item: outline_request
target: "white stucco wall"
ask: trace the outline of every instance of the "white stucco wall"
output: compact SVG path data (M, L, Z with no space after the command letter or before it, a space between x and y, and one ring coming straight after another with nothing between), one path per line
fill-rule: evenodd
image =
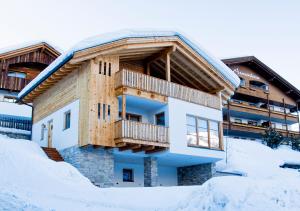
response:
M170 153L175 153L189 155L205 157L213 157L222 159L224 155L224 152L216 150L206 149L202 148L190 147L187 144L187 140L186 135L187 131L186 120L186 116L187 114L218 121L222 121L222 111L188 102L172 98L168 98L169 127L170 147Z
M144 185L144 168L143 164L137 163L135 163L115 162L114 176L114 185L117 187L143 187ZM177 168L175 167L167 166L163 166L159 165L158 168L158 185L161 186L176 186L177 184ZM123 182L123 171L124 167L126 169L133 169L134 175L134 182Z
M49 121L53 120L53 133L52 146L60 150L73 146L78 144L78 134L79 112L79 100L76 100L46 117L34 124L33 123L33 128L32 141L36 142L41 146L48 146L48 142L47 137L48 132L46 128L43 141L41 139L41 130L42 124L45 124L47 128ZM71 123L69 129L64 130L64 115L66 111L71 111Z

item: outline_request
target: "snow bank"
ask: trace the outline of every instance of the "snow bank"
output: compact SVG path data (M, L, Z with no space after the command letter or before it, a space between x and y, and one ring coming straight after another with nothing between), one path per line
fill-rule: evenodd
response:
M133 188L119 188L101 189L94 186L74 168L65 162L56 162L49 160L42 150L34 143L24 140L10 139L4 136L0 136L0 210L109 210L113 211L120 210L214 210L222 211L241 210L300 210L300 175L296 170L281 169L277 166L288 159L295 161L299 159L300 154L285 147L274 151L259 143L247 141L229 140L229 162L227 167L224 162L217 164L218 169L237 170L247 173L248 177L236 177L230 176L213 178L201 186L177 187Z

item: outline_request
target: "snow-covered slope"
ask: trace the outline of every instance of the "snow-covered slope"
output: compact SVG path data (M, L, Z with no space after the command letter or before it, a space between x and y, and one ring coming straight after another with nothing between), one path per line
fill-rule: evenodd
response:
M258 210L300 210L300 174L295 170L281 169L277 166L287 158L295 162L300 160L300 153L285 148L273 151L260 143L235 140L229 140L229 161L227 166L224 162L217 165L218 169L239 171L247 173L248 177L238 177L230 176L213 178L201 186L179 187L133 188L119 188L101 189L94 186L74 168L65 162L55 162L47 158L42 150L34 143L24 140L11 139L0 135L0 210L130 210Z

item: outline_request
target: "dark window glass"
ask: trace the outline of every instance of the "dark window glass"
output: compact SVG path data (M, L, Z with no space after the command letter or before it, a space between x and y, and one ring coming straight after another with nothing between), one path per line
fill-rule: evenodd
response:
M71 116L71 112L69 111L70 112L66 112L65 115L64 129L66 129L70 128Z
M156 119L156 124L159 125L165 126L165 113L163 112L155 115Z
M123 182L134 182L134 178L133 171L132 169L123 169Z
M101 105L102 104L98 103L98 119L102 118L101 117Z
M101 74L102 68L102 61L100 61L99 64L99 74Z
M102 107L103 107L103 113L102 111L103 116L103 120L105 120L106 117L105 113L106 115L106 105L104 103Z
M102 74L106 75L106 62L104 62L104 73Z
M109 63L108 74L108 76L111 76L111 63Z

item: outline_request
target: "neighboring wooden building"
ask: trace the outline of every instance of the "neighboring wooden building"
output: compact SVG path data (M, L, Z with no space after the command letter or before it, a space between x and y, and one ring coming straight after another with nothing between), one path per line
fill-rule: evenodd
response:
M60 52L45 42L34 42L2 49L0 49L0 132L4 133L11 136L15 136L15 134L10 134L5 128L13 128L25 131L26 135L17 137L27 138L30 137L31 123L31 107L18 105L14 103L19 92L43 70L57 58L60 54Z
M300 91L270 68L253 56L246 57L241 57L222 60L227 65L240 77L241 81L240 87L236 91L233 97L224 106L223 112L224 118L224 134L230 136L254 139L260 139L266 128L270 126L274 128L285 136L299 136L299 116L298 114L300 98Z
M33 136L32 140L43 146L54 147L60 151L66 161L74 165L95 184L101 186L141 186L199 184L211 176L211 164L223 158L222 103L230 98L240 81L238 77L222 62L211 57L187 38L176 32L158 32L123 31L116 33L97 36L83 41L58 58L18 95L19 102L32 103L34 108L33 127ZM196 178L188 178L196 174Z

